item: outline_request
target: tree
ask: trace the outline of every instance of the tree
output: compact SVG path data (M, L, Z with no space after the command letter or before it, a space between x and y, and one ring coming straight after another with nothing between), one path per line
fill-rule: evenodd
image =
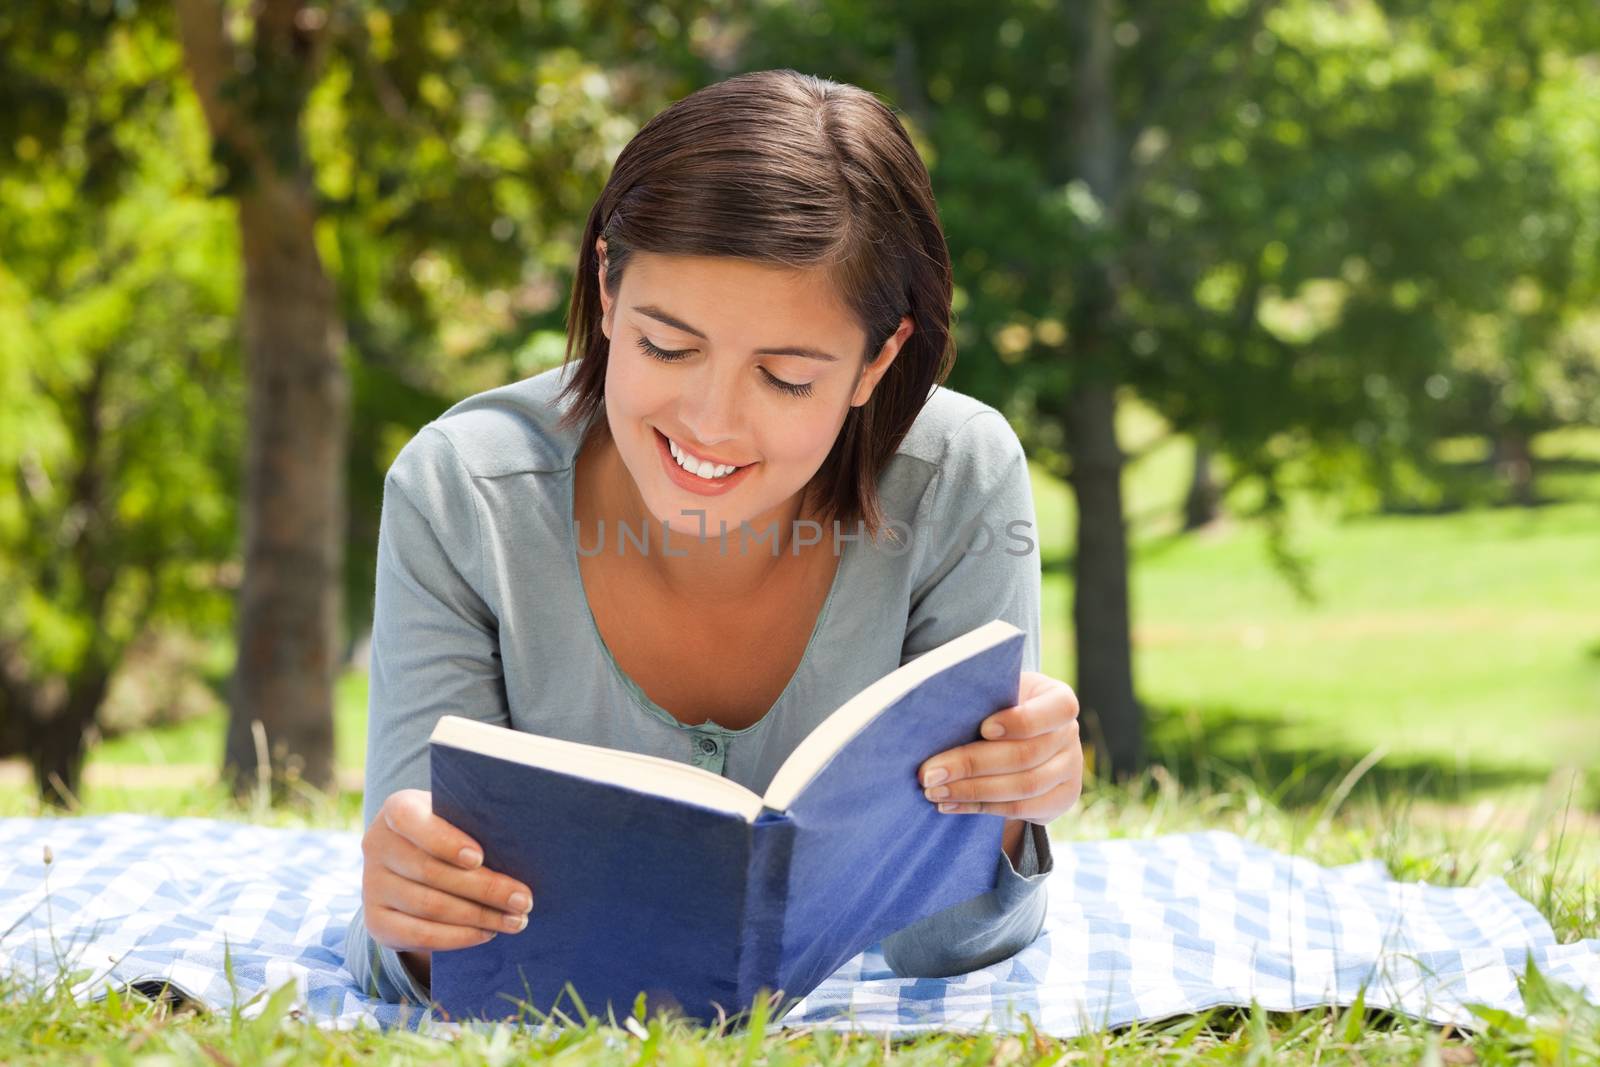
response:
M243 266L242 331L249 391L243 508L244 566L237 618L237 647L224 766L236 792L247 792L256 778L261 756L271 759L275 778L290 767L314 788L328 790L334 782L332 713L342 572L344 485L349 384L344 365L344 329L317 245L315 192L300 130L305 103L323 63L325 11L293 0L268 0L256 7L247 43L234 43L217 0L178 0L177 13L184 58L213 140L213 155L225 171L224 188L236 203Z
M1593 46L1595 16L1589 8L1461 0L1442 18L1435 6L1243 0L1161 7L1114 0L1073 3L825 3L769 9L753 22L752 66L782 60L877 89L901 107L924 144L957 268L958 361L950 383L1003 406L1035 459L1070 480L1078 505L1073 616L1079 697L1116 776L1134 772L1142 760L1141 712L1133 684L1121 478L1125 459L1114 432L1118 391L1132 387L1182 432L1212 441L1245 481L1259 481L1275 559L1304 592L1310 588L1284 534L1285 475L1296 467L1328 481L1357 470L1379 485L1428 438L1429 417L1413 399L1452 357L1451 322L1489 307L1514 275L1491 255L1461 253L1505 235L1494 208L1508 181L1480 164L1492 128L1521 114L1526 102L1505 90L1547 57Z
M173 107L160 82L144 80L162 61L158 45L112 51L112 61L96 72L116 120L96 108L34 92L32 117L11 111L0 188L0 440L0 622L0 716L7 750L27 753L43 800L69 806L81 792L86 739L126 647L151 625L205 628L226 617L234 528L234 432L242 407L233 328L232 276L223 269L234 253L228 222L192 181L203 158L197 114ZM6 54L39 84L50 85L51 55L16 48ZM55 41L55 61L71 65L75 36Z
M1486 28L1517 43L1479 76L1518 104L1492 124L1482 124L1477 151L1498 178L1493 255L1505 276L1484 306L1463 309L1452 318L1452 357L1425 385L1432 435L1474 434L1488 437L1490 461L1503 476L1511 502L1527 506L1539 500L1532 440L1537 433L1564 426L1600 424L1600 315L1594 311L1600 292L1600 72L1591 59L1571 54L1587 41L1600 49L1600 20L1542 22L1529 18Z
M1128 324L1120 305L1136 240L1128 221L1147 184L1148 170L1133 157L1151 131L1232 91L1233 73L1210 59L1250 39L1262 18L1262 3L1238 12L1190 5L1131 20L1113 0L1087 0L1083 4L941 4L827 5L824 15L779 8L757 31L768 49L750 57L754 64L821 42L823 33L841 35L856 47L799 52L816 70L888 92L924 138L958 273L957 344L997 358L959 360L949 384L1002 404L1035 457L1069 480L1077 501L1072 620L1077 666L1076 687L1090 731L1114 776L1129 775L1143 763L1142 713L1133 683L1127 545L1121 479L1125 458L1114 433L1118 390L1129 379ZM1124 53L1141 34L1149 42L1132 63Z
M647 112L693 85L680 71L700 68L719 45L689 4L657 4L648 23L607 7L553 8L538 18L490 5L264 2L246 11L222 0L181 0L178 6L88 3L8 5L0 19L9 46L0 64L0 91L21 105L0 115L1 152L21 144L45 160L87 148L93 176L110 186L130 169L114 136L134 101L183 107L180 56L211 135L215 194L233 201L242 261L242 331L250 386L243 496L244 576L236 614L237 652L225 770L240 790L254 784L263 733L275 783L296 775L321 788L332 783L331 693L339 623L360 624L369 606L377 495L386 462L412 430L464 392L541 368L550 354L576 233L611 159L638 124L626 116ZM80 145L58 135L61 116L88 113L97 134ZM357 441L370 450L346 461L351 364L356 365ZM97 76L131 55L138 71L119 80ZM358 509L346 509L346 470L355 471ZM342 588L361 591L347 614L338 611ZM346 532L354 534L353 564L340 566ZM89 197L80 207L91 218L105 203ZM659 67L635 59L652 51Z

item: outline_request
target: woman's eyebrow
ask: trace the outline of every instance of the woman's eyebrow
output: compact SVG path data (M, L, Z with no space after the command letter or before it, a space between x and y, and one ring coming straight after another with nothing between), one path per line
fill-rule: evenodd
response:
M707 335L655 305L637 305L631 309L657 320L668 326L685 332L705 340L709 339ZM786 346L761 348L755 350L756 354L790 355L830 362L838 362L837 357L817 349L803 346Z

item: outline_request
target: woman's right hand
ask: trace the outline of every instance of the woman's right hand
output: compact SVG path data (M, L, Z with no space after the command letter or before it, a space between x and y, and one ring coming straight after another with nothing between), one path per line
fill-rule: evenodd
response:
M469 836L432 812L430 791L407 789L390 794L363 838L363 907L365 926L379 944L397 950L425 983L429 978L432 951L457 949L482 944L501 932L515 933L525 928L532 901L531 888L514 879L482 867L482 849Z

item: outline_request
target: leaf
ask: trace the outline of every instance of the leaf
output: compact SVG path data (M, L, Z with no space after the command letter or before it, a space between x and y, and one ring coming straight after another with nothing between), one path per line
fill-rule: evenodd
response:
M750 1067L761 1057L768 1017L770 991L764 986L758 990L752 1009L740 1061L741 1067Z
M252 1037L263 1045L267 1044L281 1026L298 995L298 987L294 980L290 979L273 991L259 1016L249 1024Z
M1345 1013L1340 1030L1342 1043L1349 1045L1357 1044L1365 1027L1365 995L1366 987L1364 984L1357 992L1355 999Z

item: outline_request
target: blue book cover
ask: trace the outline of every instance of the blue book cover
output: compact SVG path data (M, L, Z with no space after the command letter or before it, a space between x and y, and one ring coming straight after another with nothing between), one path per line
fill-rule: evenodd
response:
M738 1027L758 999L766 1000L775 1019L861 951L914 922L994 888L1004 818L987 814L942 815L923 794L916 771L929 756L977 739L984 718L1017 702L1024 634L998 618L904 664L835 710L790 754L762 795L688 763L550 738L453 716L443 716L429 739L433 811L481 843L485 865L530 885L535 900L526 928L474 947L433 953L430 992L441 1015L454 1020L593 1015L622 1021L644 995L647 1015L666 1010L710 1026L724 1019Z

